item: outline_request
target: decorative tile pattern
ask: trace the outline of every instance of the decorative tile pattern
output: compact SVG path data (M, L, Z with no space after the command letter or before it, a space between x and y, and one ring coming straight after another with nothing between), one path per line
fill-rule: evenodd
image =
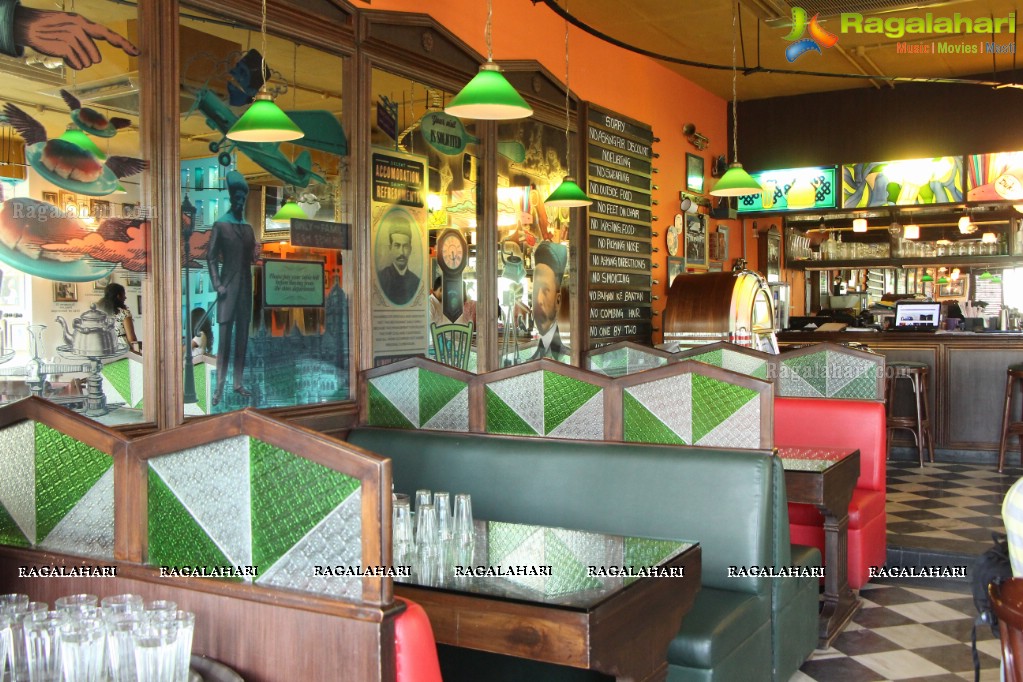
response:
M665 365L668 361L666 358L641 351L637 349L627 347L621 348L594 356L589 359L589 369L593 371L613 377L623 376Z
M510 435L522 435L533 436L540 434L530 425L489 386L485 390L486 416L486 432Z
M252 535L251 531L249 438L242 436L225 439L150 460L150 465L202 529L218 546L221 552L235 565L252 565Z
M585 404L589 403L594 397L602 394L602 389L598 386L553 372L545 371L543 378L544 434L548 434L568 419ZM595 438L602 439L603 431L601 417L601 427Z
M229 560L156 472L150 467L148 482L148 552L147 563L156 566L219 566L232 565Z
M468 432L468 386L465 382L420 368L418 373L419 407L420 427ZM433 422L441 411L445 411L445 416ZM454 408L464 406L464 410L448 409L455 402ZM431 422L441 424L437 426L426 427Z
M727 370L766 380L768 377L768 363L766 359L755 357L732 351L723 351L723 361L720 366Z
M743 405L696 441L695 445L707 447L740 448L755 449L761 447L761 420L760 401L755 399Z
M352 599L361 597L362 579L351 575L316 575L316 566L339 567L358 567L362 565L361 526L361 489L357 489L343 501L264 573L262 569L256 582L263 585L280 587Z
M604 395L602 389L572 413L562 422L546 434L549 437L558 438L588 440L602 440L604 435Z
M96 484L92 486L72 509L58 522L56 526L39 544L41 548L53 551L102 559L113 559L114 551L114 472L112 466L102 476Z
M781 360L781 368L777 382L777 394L789 397L818 397L878 400L883 398L878 381L878 374L884 359L879 356L876 361L831 350L818 352Z
M265 571L360 486L360 481L256 439L251 439L250 446L251 455L253 563Z
M681 445L690 444L676 432L669 427L628 391L624 391L623 396L623 439L628 442Z
M406 429L414 429L415 425L398 409L392 404L385 394L381 392L374 382L370 381L368 385L368 424L372 426Z
M536 371L487 384L487 388L522 421L532 430L533 434L522 434L525 435L544 434L544 372ZM492 433L522 433L517 431L509 431L497 420L491 427L491 419L488 409L487 430ZM508 427L516 427L515 420L510 418ZM508 419L506 414L502 419Z
M103 366L102 373L104 381L104 389L108 402L122 402L132 406L131 393L131 379L128 358L122 358L118 360Z
M401 428L415 428L420 423L419 412L420 405L419 396L419 368L410 368L402 371L375 378L369 381L370 389L369 420L371 425ZM394 411L404 419L404 424L394 413Z
M0 515L0 543L22 546L34 542L36 535L36 502L35 421L24 421L5 428L0 434L0 458L5 464L0 470L0 505L4 510L4 514Z
M112 457L84 443L42 424L37 423L35 428L36 478L36 525L37 541L42 540L86 493L113 465Z
M628 388L623 391L623 399L627 403L623 412L624 427L627 441L636 442L644 442L693 444L692 394L693 386L693 374L687 373ZM650 412L663 426L679 440L675 440L666 433L661 433L661 438L656 440L643 440L641 431L649 431L652 437L658 430L655 425L648 423L644 426L630 424L632 418L637 418L644 422L650 421L635 409L637 403ZM636 402L629 405L628 398L634 398Z
M757 392L751 389L696 374L692 376L692 442L699 443L710 432L741 407L758 397ZM759 423L757 427L759 437Z

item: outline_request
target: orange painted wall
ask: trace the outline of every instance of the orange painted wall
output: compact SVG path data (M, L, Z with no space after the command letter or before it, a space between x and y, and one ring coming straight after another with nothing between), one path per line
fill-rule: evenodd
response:
M658 283L652 293L661 299L653 305L656 311L663 311L666 304L666 262L665 233L679 209L679 191L685 188L684 173L686 151L704 156L707 176L704 186L712 188L714 181L710 176L711 159L727 151L727 102L699 87L655 61L603 42L570 26L570 86L578 97L651 125L655 136L661 139L653 148L661 157L652 161L659 170L652 183L660 188L653 192L655 217L653 246L660 250L652 256L658 267L653 272ZM499 0L493 3L492 37L494 61L529 59L538 61L560 79L565 72L564 38L565 22L542 3L535 5L529 0ZM430 3L410 0L373 0L372 9L427 13L484 56L488 53L484 35L488 5L482 0L436 0ZM683 138L681 128L687 122L695 123L697 130L709 138L710 144L700 153ZM711 219L710 232L720 223L733 226L728 266L742 253L737 221L720 221ZM653 324L660 329L661 319L658 315Z

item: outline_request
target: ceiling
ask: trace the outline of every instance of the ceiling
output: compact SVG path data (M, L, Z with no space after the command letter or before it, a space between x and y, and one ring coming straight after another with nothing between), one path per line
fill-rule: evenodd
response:
M1019 0L757 0L740 0L741 12L734 34L742 34L741 44L737 39L736 60L739 71L736 88L739 101L853 88L890 88L907 79L964 79L986 82L1006 82L1005 72L1016 68L1016 52L1001 54L923 54L899 53L898 42L936 50L941 46L975 45L992 40L991 35L959 35L913 34L898 39L879 34L841 32L839 14L853 12L887 20L925 16L929 11L933 17L1005 18L1020 5ZM564 10L584 24L619 41L668 57L725 67L715 69L665 62L667 66L720 97L731 99L733 3L716 0L628 0L628 12L622 11L622 0L587 0L570 4L565 0L537 0ZM839 38L833 46L806 52L790 63L785 55L792 24L792 7L805 8L808 19L818 13L821 27ZM1015 45L1015 35L1005 30L993 38L1000 45ZM1023 11L1016 19L1023 24Z

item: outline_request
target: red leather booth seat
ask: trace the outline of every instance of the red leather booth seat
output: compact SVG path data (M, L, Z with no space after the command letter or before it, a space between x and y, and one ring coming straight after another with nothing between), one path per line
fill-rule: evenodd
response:
M395 619L396 682L442 682L437 650L434 635L426 612L420 605L397 596L395 600L404 602L407 608Z
M848 539L848 580L852 589L858 589L868 582L870 566L884 566L886 559L886 423L884 406L882 402L838 399L788 398L776 397L774 405L774 435L776 447L789 446L847 447L860 449L860 474L849 508ZM788 503L792 543L818 547L824 555L823 515L812 505Z

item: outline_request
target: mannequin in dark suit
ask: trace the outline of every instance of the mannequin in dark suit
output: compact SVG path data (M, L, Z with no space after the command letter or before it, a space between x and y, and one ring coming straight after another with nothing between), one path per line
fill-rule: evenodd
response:
M213 225L208 247L208 266L212 283L218 294L217 305L217 320L219 327L217 357L217 378L212 404L217 405L222 398L233 342L233 390L244 397L252 394L242 385L252 306L252 281L251 266L259 257L259 248L251 226L245 221L244 212L249 188L243 176L235 170L226 175L231 204L228 213Z

